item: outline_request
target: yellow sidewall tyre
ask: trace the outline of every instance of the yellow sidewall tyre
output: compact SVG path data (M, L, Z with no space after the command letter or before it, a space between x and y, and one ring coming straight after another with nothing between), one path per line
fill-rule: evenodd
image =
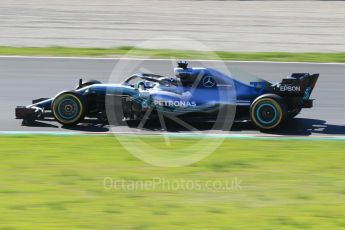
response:
M85 104L79 95L73 92L63 92L55 97L52 103L51 108L52 113L55 119L61 124L67 126L71 126L76 125L81 121L84 119L85 113Z
M272 94L267 94L259 97L251 104L250 109L250 118L255 126L262 130L270 130L278 128L286 119L287 115L286 106L284 100L280 96Z

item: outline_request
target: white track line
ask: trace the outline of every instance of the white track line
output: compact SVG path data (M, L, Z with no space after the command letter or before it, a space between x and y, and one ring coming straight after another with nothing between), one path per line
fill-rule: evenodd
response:
M42 56L30 56L0 55L0 58L9 58L36 59L65 59L86 60L127 60L148 61L171 61L171 59L165 58L167 59L161 58L142 58L120 57L111 57L107 58L103 57L66 57L60 56L62 57ZM247 61L225 60L217 60L187 59L190 61L211 62L215 62L236 63L253 63L274 64L300 64L321 65L345 65L345 63L329 63L307 62L290 62L268 61Z
M198 138L220 138L228 139L226 138L251 139L272 139L287 140L291 139L298 140L345 140L345 135L341 136L342 135L326 136L321 135L299 136L295 136L291 135L287 136L283 135L263 134L215 134L193 133L169 133L163 132L147 133L125 132L73 132L57 131L59 132L53 131L0 131L0 136L13 135L42 135L65 136L71 136L104 135L123 135L135 137L136 136L166 136L175 137Z

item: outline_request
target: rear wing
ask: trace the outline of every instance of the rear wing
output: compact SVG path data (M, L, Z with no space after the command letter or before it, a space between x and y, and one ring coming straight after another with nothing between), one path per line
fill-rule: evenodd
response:
M274 85L273 86L276 93L283 96L288 96L290 95L296 97L301 97L305 100L308 100L315 86L319 76L319 74L299 73L294 73L289 76L289 77L282 79L282 81Z

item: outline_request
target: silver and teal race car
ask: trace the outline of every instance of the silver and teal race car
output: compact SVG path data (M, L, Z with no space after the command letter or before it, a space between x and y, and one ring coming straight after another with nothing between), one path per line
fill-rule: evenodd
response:
M231 119L238 121L249 120L258 128L264 130L270 130L278 127L290 118L294 117L304 108L310 108L314 105L310 97L320 74L294 73L274 84L261 79L249 82L245 82L211 68L189 68L187 62L179 62L174 71L176 76L168 77L146 73L137 73L129 77L123 82L119 84L104 84L96 80L86 82L80 81L76 89L61 92L52 98L44 98L33 100L32 105L16 107L15 114L17 119L23 119L24 124L49 117L53 117L56 121L65 126L72 126L82 122L86 118L97 118L98 122L112 123L127 120L158 119L160 114L166 114L170 116L188 117L198 121L214 119L221 119L225 122Z

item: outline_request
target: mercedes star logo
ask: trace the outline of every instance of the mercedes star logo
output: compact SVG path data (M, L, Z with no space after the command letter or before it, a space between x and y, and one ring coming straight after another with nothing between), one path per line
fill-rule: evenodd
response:
M214 79L213 78L208 76L209 77L204 77L203 82L203 86L205 87L209 87L207 88L212 87L216 84L216 83Z

